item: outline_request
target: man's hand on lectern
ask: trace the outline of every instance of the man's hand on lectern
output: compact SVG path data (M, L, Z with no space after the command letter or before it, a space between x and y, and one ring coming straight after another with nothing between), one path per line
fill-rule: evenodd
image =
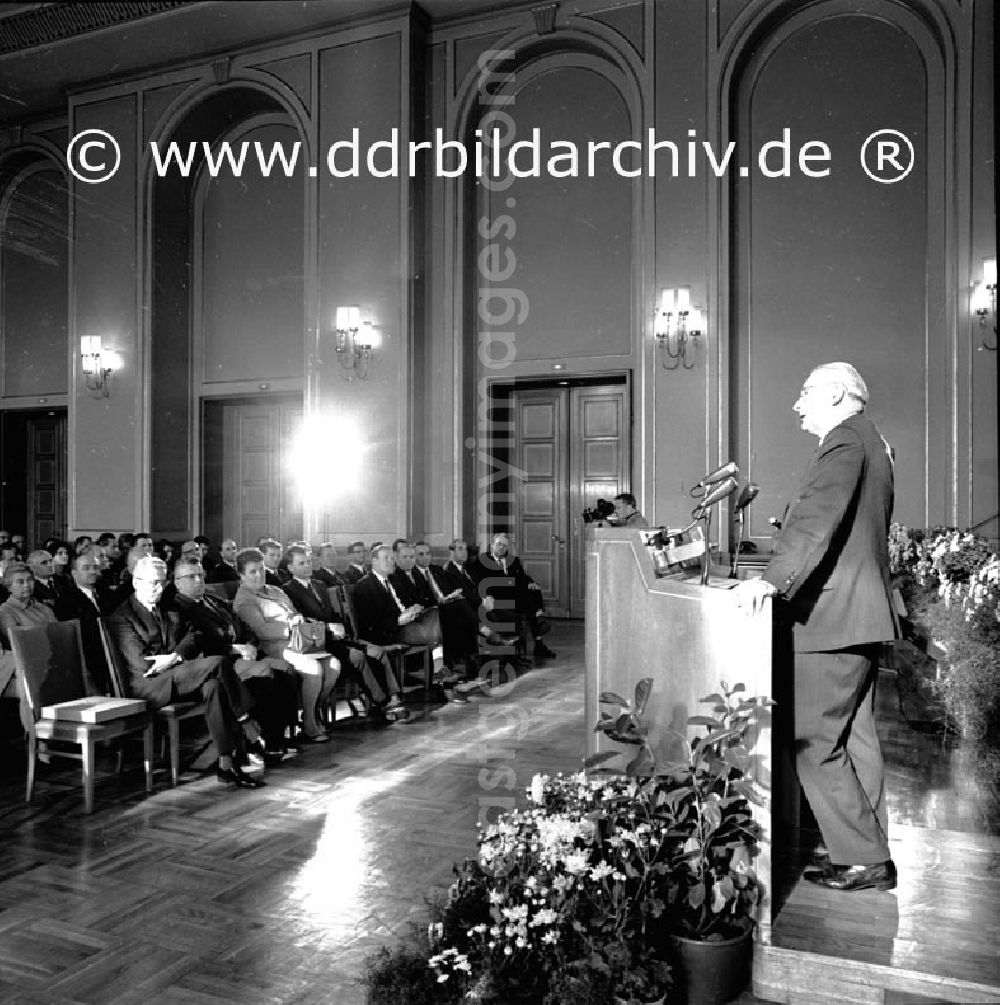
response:
M765 599L774 595L778 592L772 584L763 579L756 578L742 581L731 591L738 606L749 616L755 616L762 611Z

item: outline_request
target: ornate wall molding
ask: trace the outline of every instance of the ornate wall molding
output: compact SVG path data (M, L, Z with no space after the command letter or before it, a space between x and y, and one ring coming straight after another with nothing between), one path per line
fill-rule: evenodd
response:
M50 4L0 19L0 54L25 50L84 34L131 22L179 8L200 6L200 3L184 2L168 2L103 3L64 3Z

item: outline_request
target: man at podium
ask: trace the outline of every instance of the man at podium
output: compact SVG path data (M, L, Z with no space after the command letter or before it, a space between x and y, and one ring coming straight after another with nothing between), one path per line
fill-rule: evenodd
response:
M893 889L897 874L889 853L882 759L874 721L874 701L880 644L898 635L888 571L888 531L893 503L892 451L873 423L863 413L868 400L867 386L855 368L848 363L828 363L810 372L793 407L804 430L819 438L819 446L803 476L795 501L790 505L774 547L774 554L761 579L747 580L733 590L737 601L748 614L758 613L766 596L783 598L793 638L796 766L799 778L822 833L830 858L822 868L805 872L805 879L836 890Z

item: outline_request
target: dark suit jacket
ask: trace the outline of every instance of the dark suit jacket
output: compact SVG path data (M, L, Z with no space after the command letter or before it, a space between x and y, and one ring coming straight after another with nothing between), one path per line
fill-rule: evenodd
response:
M526 573L517 555L506 562L506 573L499 562L487 551L478 557L474 563L469 563L469 570L481 595L491 595L496 603L495 613L500 616L505 612L513 610L528 616L541 610L543 606L541 592L530 588L535 581Z
M63 590L65 584L54 577L46 584L36 578L34 582L33 597L40 602L45 603L54 608L55 603L59 595Z
M763 575L787 601L796 652L827 651L897 638L898 626L891 598L888 558L888 528L893 506L893 471L887 445L872 422L861 413L851 416L829 432L817 450L803 476L797 497L790 505L774 548L774 555Z
M230 655L232 644L243 643L257 644L254 635L235 615L226 603L209 594L205 594L200 604L179 593L174 596L173 606L178 614L183 634L176 651L186 659L205 654Z
M437 602L430 587L419 573L414 568L409 575L397 569L389 577L401 601L407 606L418 604L424 607L434 607Z
M291 578L290 574L285 570L279 568L276 572L269 569L265 569L265 581L266 585L278 587L283 589L285 585Z
M365 575L369 575L370 573L359 570L357 566L350 564L342 575L348 584L357 584Z
M358 638L379 645L388 645L394 642L399 632L398 618L400 613L399 609L389 593L372 573L368 573L358 581L353 590L353 602L358 622ZM401 601L406 605L406 600L400 596Z
M210 583L214 584L235 581L239 581L240 577L236 569L223 561L220 561L209 570L206 571L206 583Z
M453 560L449 560L442 568L442 577L447 587L446 593L456 589L461 589L465 599L475 610L479 608L481 601L477 587L476 582L467 568L459 567Z
M117 606L118 598L116 593L99 584L94 588L98 607L74 584L70 587L62 590L55 601L54 611L58 620L65 621L76 619L80 622L81 638L86 663L87 677L86 685L88 694L105 695L111 692L109 675L99 625L99 618L109 615Z
M119 606L106 621L113 643L117 646L130 675L130 691L133 696L145 699L157 707L162 707L178 696L200 697L197 693L203 683L218 668L218 657L187 660L154 677L144 677L151 664L143 657L174 652L190 651L192 643L176 609L161 610L163 630L158 629L152 616L139 602L133 594Z
M346 585L348 581L338 572L329 570L323 567L321 567L313 572L313 578L320 581L326 587L330 587L342 585Z

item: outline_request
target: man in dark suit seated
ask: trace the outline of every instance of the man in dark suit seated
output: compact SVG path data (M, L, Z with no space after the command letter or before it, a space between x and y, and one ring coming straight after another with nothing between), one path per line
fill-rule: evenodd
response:
M327 626L326 649L341 662L342 671L351 677L373 703L375 718L406 719L408 714L400 698L400 687L383 652L376 658L367 656L368 647L347 637L346 629L341 619L334 609L326 586L313 576L311 554L305 546L293 545L288 550L288 567L292 577L283 589L299 613L311 620L324 622Z
M895 485L891 449L864 411L868 398L867 386L853 365L839 362L822 365L809 374L793 407L804 430L818 438L819 446L803 475L795 500L788 509L763 578L740 582L732 594L749 614L757 614L768 595L785 601L779 612L790 625L792 647L796 765L800 781L823 836L829 859L821 869L805 871L805 879L835 890L893 889L897 874L889 852L883 764L873 713L881 643L899 636L889 577L888 534Z
M533 655L535 666L540 665L547 658L554 658L557 654L547 647L541 637L550 630L543 616L543 601L540 589L524 569L518 557L512 555L508 535L502 532L494 535L489 552L479 556L470 571L480 593L486 601L491 621L497 629L519 630L519 621L523 620L534 643Z
M451 678L445 679L443 645L437 608L428 608L418 603L406 603L400 596L391 580L395 567L395 554L389 546L381 545L372 552L372 571L367 574L354 586L353 599L358 622L358 638L379 647L400 643L410 645L431 645L435 676L438 683L447 685L454 682Z
M389 579L404 604L421 606L424 610L436 611L439 620L446 670L446 676L450 679L456 676L456 668L459 663L465 664L464 680L474 679L478 674L478 620L465 603L456 606L453 602L439 603L433 588L424 576L417 573L415 563L415 546L401 537L395 541L393 546L396 568Z
M447 608L448 615L461 623L464 631L475 635L475 647L477 652L479 636L493 645L504 645L504 640L477 612L480 606L478 593L471 581L463 582L460 569L457 576L449 576L443 567L431 562L431 547L426 541L418 541L414 546L415 559L414 574L424 579L438 606ZM454 548L450 547L450 551L454 556Z
M54 578L54 564L52 555L46 550L35 550L28 555L27 564L34 577L34 588L33 595L35 599L54 608L56 599L64 587Z
M370 571L366 565L367 551L363 541L355 541L350 545L348 550L350 558L349 564L343 575L348 584L355 584Z
M215 655L235 657L234 670L251 697L264 742L263 763L271 765L280 763L288 752L285 742L285 727L296 723L298 704L297 679L290 665L278 657L261 657L257 649L257 641L224 601L205 593L205 570L196 556L180 558L172 571L176 590L171 606L179 615L183 637L176 650L184 658Z
M145 555L135 563L132 576L133 593L119 606L107 621L111 636L129 670L132 695L160 708L178 700L204 700L206 722L218 753L217 779L230 787L257 788L264 784L243 771L233 760L246 743L250 748L262 750L258 725L248 715L253 701L236 674L231 656L216 655L186 659L178 651L185 642L184 631L177 611L162 611L159 604L167 578L166 565L161 559Z
M99 618L109 616L119 604L119 595L101 582L99 561L93 547L74 554L70 562L71 584L62 590L56 600L54 608L55 614L59 621L79 620L86 667L86 690L89 695L105 695L111 692L109 675L99 625Z
M336 568L337 556L336 546L331 542L325 542L320 546L318 567L313 570L313 577L328 587L333 587L343 585L347 585L348 581Z
M236 557L238 550L236 542L232 539L225 539L220 546L220 560L210 569L206 569L206 582L213 584L228 582L240 582L240 577L236 565Z
M258 546L263 556L266 585L283 588L291 577L286 568L282 567L283 552L281 544L273 539L265 538Z

